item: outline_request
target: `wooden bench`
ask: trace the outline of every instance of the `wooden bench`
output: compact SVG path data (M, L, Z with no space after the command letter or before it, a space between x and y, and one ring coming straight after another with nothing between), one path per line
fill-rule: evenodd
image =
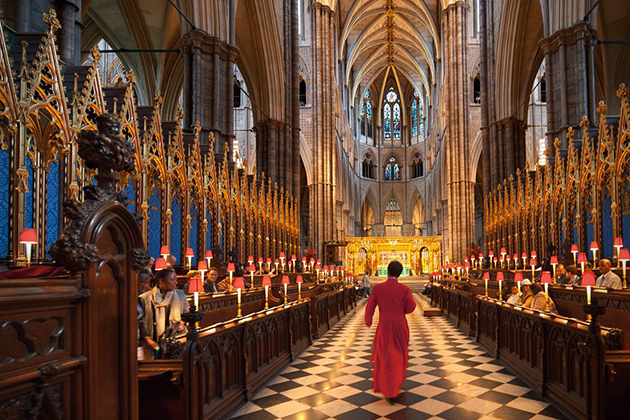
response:
M441 309L436 307L432 307L429 300L426 296L420 295L416 295L417 297L416 301L423 313L423 316L428 317L433 317L441 315Z

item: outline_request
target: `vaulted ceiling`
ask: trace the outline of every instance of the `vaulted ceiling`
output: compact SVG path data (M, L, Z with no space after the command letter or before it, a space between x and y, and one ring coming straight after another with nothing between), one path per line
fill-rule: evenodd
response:
M339 0L336 4L341 23L339 36L340 56L346 59L346 69L343 82L352 87L352 99L363 94L370 85L384 78L386 74L392 73L399 79L406 78L416 89L430 92L430 86L435 82L435 62L439 58L440 46L438 19L438 0Z

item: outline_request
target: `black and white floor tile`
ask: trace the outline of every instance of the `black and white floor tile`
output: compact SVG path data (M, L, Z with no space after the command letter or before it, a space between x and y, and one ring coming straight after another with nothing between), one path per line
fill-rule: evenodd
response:
M488 419L525 420L566 419L559 411L539 397L519 379L514 376L498 361L491 357L471 339L442 317L424 318L419 309L407 316L411 333L407 379L395 405L390 405L381 396L371 391L372 364L369 360L377 319L371 329L364 326L364 304L358 310L341 321L324 336L317 341L262 389L231 418L241 420L373 420L377 419L404 420L484 420Z

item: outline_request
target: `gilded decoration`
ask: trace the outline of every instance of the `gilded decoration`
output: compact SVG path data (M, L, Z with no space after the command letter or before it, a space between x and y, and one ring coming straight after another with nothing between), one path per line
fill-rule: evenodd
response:
M442 240L439 236L405 237L399 237L346 237L346 252L344 263L348 270L356 275L367 273L374 276L385 276L388 263L394 259L400 261L404 268L403 275L417 275L430 273L440 268Z

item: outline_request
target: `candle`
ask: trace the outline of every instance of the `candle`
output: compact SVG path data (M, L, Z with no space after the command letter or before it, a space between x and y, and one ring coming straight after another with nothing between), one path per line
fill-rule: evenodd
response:
M289 277L285 275L285 276L282 277L282 283L284 287L284 304L286 305L288 302L288 291Z
M571 253L573 254L574 262L575 266L577 263L577 258L579 251L578 246L575 244L573 244L571 248Z
M269 288L271 285L270 277L268 276L264 276L263 279L263 283L262 283L265 289L265 310L267 310L269 309L268 300L268 296Z
M591 252L592 250L593 256L593 263L594 267L597 263L596 260L596 256L598 248L598 244L596 241L592 241L590 247Z
M585 273L582 277L582 286L586 286L587 292L587 304L590 305L591 303L591 287L595 286L595 277L593 273L589 272L590 273Z
M488 294L488 281L490 277L490 275L487 271L483 276L485 283L485 295L487 298Z
M23 229L20 235L19 242L25 246L25 251L26 265L30 267L31 261L31 247L37 243L36 229L27 228Z
M296 281L298 285L298 299L302 300L301 299L301 286L303 282L302 276L300 275L298 275Z
M556 267L558 264L558 260L557 256L551 256L550 261L551 266L552 264L553 270L553 282L556 283Z

